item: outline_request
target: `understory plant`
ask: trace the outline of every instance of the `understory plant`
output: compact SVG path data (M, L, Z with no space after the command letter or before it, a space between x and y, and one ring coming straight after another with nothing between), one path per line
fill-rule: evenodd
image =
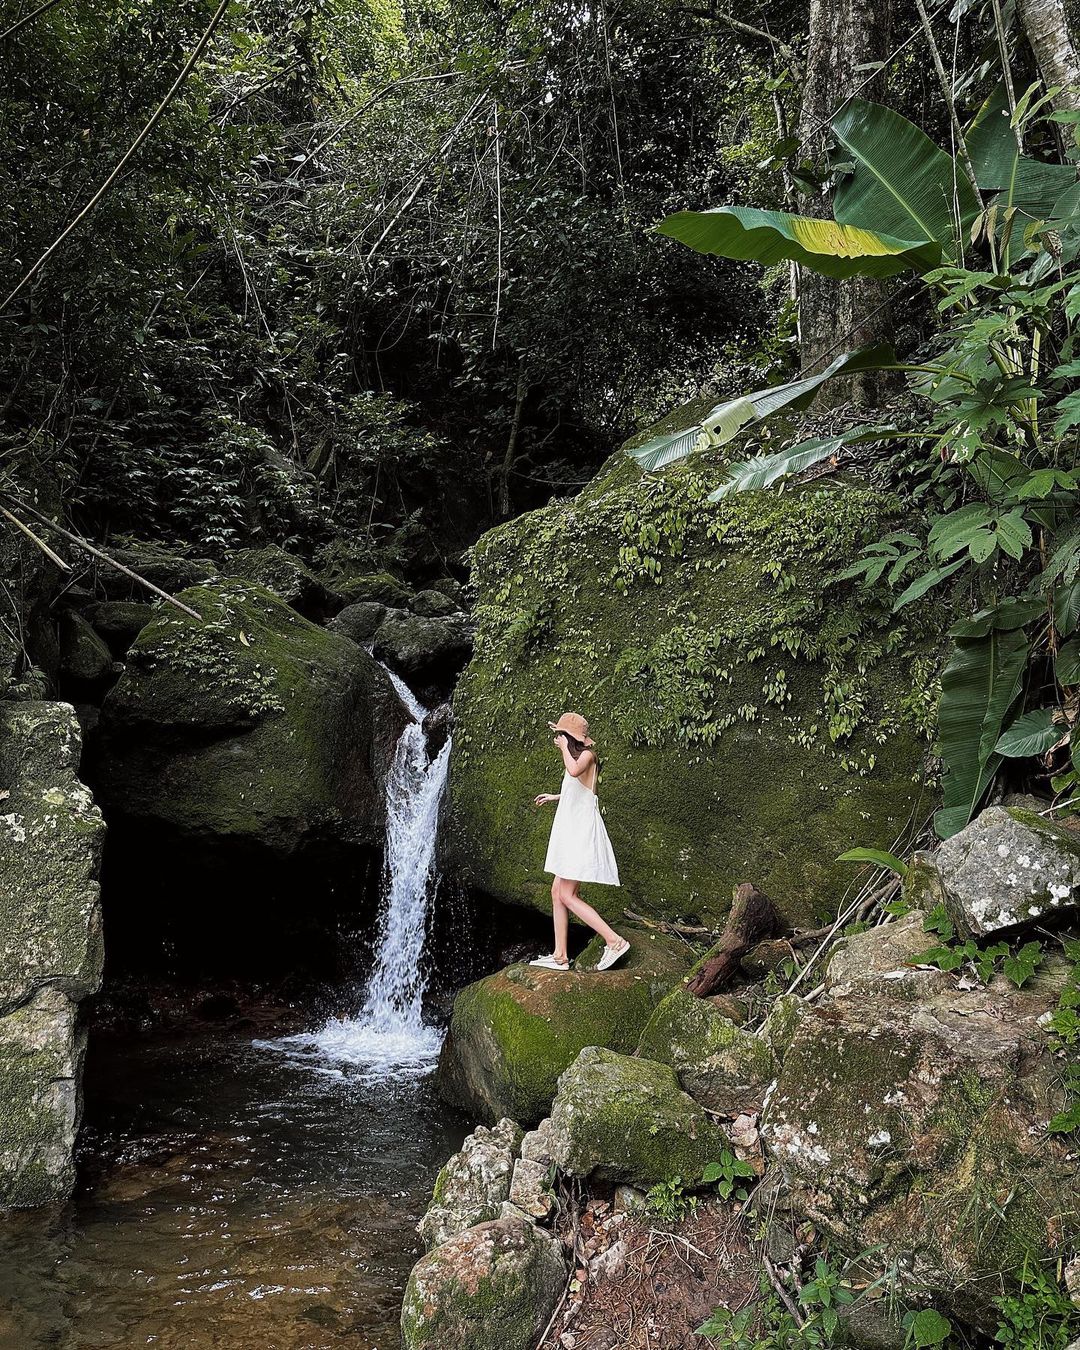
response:
M967 128L961 154L950 156L896 111L858 99L849 100L831 122L837 153L833 222L736 206L670 215L659 230L701 252L771 263L787 260L839 280L858 275L880 278L911 271L936 300L942 330L927 351L908 361L881 344L839 355L821 372L722 402L691 429L654 438L630 452L644 470L657 470L695 451L726 445L754 422L806 407L826 381L867 369L904 372L918 409L904 424L863 424L732 465L710 499L775 485L862 442L909 438L925 448L930 486L925 534L897 530L874 542L838 580L892 593L896 613L943 585L963 586L976 598L975 612L949 629L951 648L942 672L938 725L944 803L934 822L942 838L966 825L1006 760L1040 757L1059 792L1080 786L1080 772L1067 758L1080 686L1080 474L1076 455L1080 410L1080 350L1075 343L1080 301L1080 192L1076 177L1078 112L1049 110L1053 93L1033 86L1014 104L1005 83L983 103ZM1068 163L1024 153L1025 142L1049 144L1048 123L1069 135Z

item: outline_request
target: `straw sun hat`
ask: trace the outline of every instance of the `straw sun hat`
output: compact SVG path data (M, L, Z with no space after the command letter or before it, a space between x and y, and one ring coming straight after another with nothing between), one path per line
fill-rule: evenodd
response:
M589 736L589 725L585 717L578 713L568 712L562 714L557 722L547 724L552 731L563 731L568 733L587 747L592 747L594 743Z

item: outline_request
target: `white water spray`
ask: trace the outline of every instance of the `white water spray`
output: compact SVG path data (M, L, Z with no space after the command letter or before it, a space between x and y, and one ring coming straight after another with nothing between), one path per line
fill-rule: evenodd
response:
M424 954L429 904L436 880L434 862L438 813L447 778L451 743L449 738L432 760L422 725L426 712L406 685L392 672L386 671L411 719L399 738L387 780L385 870L376 959L363 1007L355 1018L331 1020L317 1032L283 1038L272 1045L323 1060L365 1068L373 1077L411 1077L426 1073L439 1053L441 1033L424 1023L422 1005L428 977Z

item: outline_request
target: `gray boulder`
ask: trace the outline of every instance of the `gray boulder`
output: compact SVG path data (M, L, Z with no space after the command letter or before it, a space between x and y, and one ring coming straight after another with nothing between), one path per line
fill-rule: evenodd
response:
M551 1148L554 1161L564 1172L581 1177L594 1177L606 1183L628 1183L642 1189L677 1179L691 1187L699 1182L707 1162L718 1159L727 1141L697 1102L683 1092L670 1066L593 1047L582 1050L573 1064L561 1075L551 1114Z
M905 893L924 910L943 902L958 930L978 937L1013 927L1052 913L1075 910L1080 896L1080 834L1018 807L988 807L976 819L929 854L917 854L905 883Z
M0 807L0 1102L0 1207L32 1206L65 1198L74 1186L73 1148L81 1112L81 1070L86 1033L77 1024L78 1002L99 988L103 958L98 880L104 822L87 789L77 776L81 740L74 710L65 703L0 704L0 773L8 794Z
M417 592L412 599L411 608L414 613L423 617L444 617L455 612L457 607L453 601L448 596L438 589L428 589Z
M882 993L889 997L915 999L951 986L950 975L938 969L916 968L906 963L938 944L938 938L924 928L925 915L920 911L914 911L898 920L875 927L844 940L829 959L825 979L827 989L835 996L853 993Z
M105 639L113 655L119 658L125 654L141 630L154 616L154 606L149 603L134 601L106 601L90 606L85 615L97 633Z
M60 672L64 679L79 684L95 683L108 677L112 670L113 658L110 649L90 624L76 611L66 610L61 614L59 627L60 641Z
M472 651L472 624L465 615L436 618L391 611L377 630L374 641L374 655L402 675L418 681L445 684L452 682L467 661Z
M492 1128L480 1125L465 1140L461 1151L451 1157L441 1170L435 1182L432 1201L419 1225L419 1230L429 1249L440 1245L464 1230L499 1215L501 1206L510 1196L516 1154L522 1140L522 1132L515 1122L505 1118Z
M533 1350L551 1317L565 1286L566 1270L560 1241L522 1216L510 1212L498 1219L467 1229L421 1259L413 1269L406 1288L401 1315L402 1342L406 1350L527 1350Z
M803 1009L763 1115L761 1135L796 1213L810 1220L847 1256L878 1250L919 1288L945 1291L950 1312L987 1330L992 1297L1029 1259L1042 1263L1070 1253L1080 1235L1080 1163L1067 1138L1047 1134L1048 1121L1066 1105L1061 1075L1039 1021L1056 1004L1067 973L1063 963L1050 963L1021 991L1002 980L967 991L953 987L912 1000L880 993L835 997Z
M346 605L327 625L328 629L361 644L369 642L387 615L387 606L379 601L363 601Z

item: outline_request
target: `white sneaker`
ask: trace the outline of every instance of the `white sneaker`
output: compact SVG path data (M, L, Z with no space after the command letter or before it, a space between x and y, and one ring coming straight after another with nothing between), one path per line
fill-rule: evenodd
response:
M630 945L629 941L624 941L623 946L615 948L605 945L604 950L596 967L596 971L605 971L613 966L629 953Z
M551 955L546 955L528 962L530 966L566 972L569 968L569 962L564 964L559 962Z

